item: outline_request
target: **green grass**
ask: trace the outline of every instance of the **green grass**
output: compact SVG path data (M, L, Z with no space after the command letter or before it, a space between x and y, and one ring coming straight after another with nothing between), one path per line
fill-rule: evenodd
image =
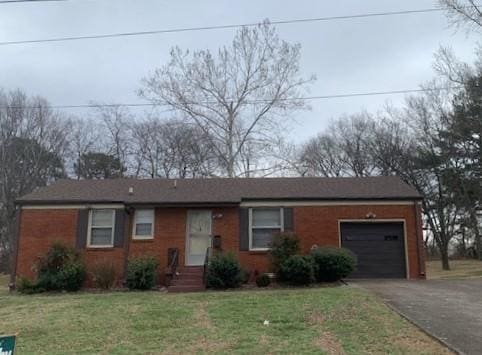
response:
M8 285L10 281L10 279L9 275L7 275L0 273L0 293L8 289Z
M478 260L470 259L464 260L450 260L449 264L451 269L449 270L443 270L442 265L440 260L426 261L427 277L429 279L454 279L473 278L477 278L482 277L482 261Z
M110 353L118 354L197 353L226 353L253 354L276 353L315 353L340 354L387 353L402 354L411 353L442 354L448 351L391 311L374 297L362 289L347 287L331 288L285 289L262 291L210 292L191 294L168 294L157 292L136 292L57 294L25 296L0 292L0 333L18 333L18 354L73 354ZM263 325L264 320L269 320L269 326Z

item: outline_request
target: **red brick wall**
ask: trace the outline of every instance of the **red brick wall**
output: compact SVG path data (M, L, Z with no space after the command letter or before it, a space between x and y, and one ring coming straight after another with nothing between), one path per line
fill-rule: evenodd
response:
M48 209L44 210L26 209L21 212L21 221L19 235L17 265L17 276L23 276L31 278L37 275L33 269L39 257L44 255L48 250L51 244L56 241L61 241L66 245L74 247L75 245L78 211L73 209Z
M308 253L312 244L340 246L339 234L339 227L338 220L344 220L355 219L366 220L366 215L371 212L375 214L377 219L404 219L406 231L410 278L419 278L418 255L418 247L416 235L417 226L416 222L414 205L400 205L396 206L390 205L374 205L370 206L366 205L362 206L348 206L298 207L294 208L294 225L295 231L300 238L302 250Z
M160 270L160 282L163 283L164 279L164 271L167 266L167 258L168 248L178 248L180 255L179 264L184 266L185 260L185 247L186 231L187 209L183 208L158 208L155 212L154 235L154 240L132 240L132 227L129 228L128 234L130 242L129 249L129 258L145 255L155 256L159 260ZM134 217L132 213L131 219ZM132 219L130 225L132 226Z
M78 209L58 209L26 209L22 210L20 226L16 275L32 278L36 277L35 265L39 257L45 255L53 242L60 241L70 247L76 247L76 241ZM113 262L117 270L119 280L123 277L124 261L125 255L124 248L111 248L105 249L85 248L81 250L82 256L86 263L87 269L87 279L86 286L92 286L90 269L97 261L108 260Z
M87 278L85 284L86 287L94 287L92 279L93 276L92 271L96 264L101 263L112 263L112 264L116 270L116 279L115 286L122 286L122 281L124 277L125 252L124 248L90 248L88 249L84 249L81 251L83 259L86 265L87 269Z
M379 205L375 206L359 205L357 206L310 206L293 208L294 230L300 239L302 252L309 253L311 246L315 244L319 246L326 245L340 246L339 231L339 220L359 219L366 220L366 215L370 212L375 214L377 219L405 219L410 278L419 278L419 271L418 252L416 233L417 226L414 205L383 206ZM253 271L263 272L269 270L269 265L266 253L260 252L239 251L238 212L233 215L227 213L225 223L237 226L233 234L225 234L220 233L223 237L223 245L225 249L236 251L243 266ZM237 236L233 238L227 236L235 234ZM423 257L423 253L419 254Z
M358 206L313 206L297 207L293 208L294 220L294 229L300 238L303 252L308 253L312 244L339 246L339 220L348 219L365 219L368 212L374 213L377 219L404 219L406 228L410 277L419 278L418 247L416 233L417 226L415 205L360 205ZM187 208L156 208L154 240L142 241L132 240L132 214L129 219L126 235L128 249L112 248L106 250L96 249L84 249L82 252L88 266L92 266L96 261L104 259L112 260L118 269L118 274L123 277L126 252L130 258L141 255L153 255L160 261L160 283L164 281L163 274L167 264L167 256L168 248L178 248L180 253L180 265L185 265L185 251ZM53 241L61 239L68 245L75 246L77 216L78 210L57 209L45 210L27 210L22 211L17 267L17 275L33 277L32 266L38 256L44 254ZM265 272L269 267L266 253L243 251L239 251L239 211L237 207L213 208L213 235L220 235L223 249L235 252L243 266L251 271Z

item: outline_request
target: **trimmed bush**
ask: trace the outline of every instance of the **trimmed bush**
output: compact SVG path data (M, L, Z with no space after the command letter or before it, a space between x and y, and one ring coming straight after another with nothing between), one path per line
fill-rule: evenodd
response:
M115 284L117 277L116 269L112 261L104 260L98 262L94 264L91 270L92 278L95 287L104 290L108 290L112 288Z
M17 280L16 284L16 288L18 292L25 294L32 294L39 293L45 291L38 286L37 282L28 278L24 277L19 277Z
M308 285L314 281L314 265L313 261L311 257L307 256L294 255L285 260L281 265L278 274L280 281L290 284L295 285Z
M297 235L291 232L283 232L273 236L273 240L270 244L269 256L273 272L278 272L282 263L290 257L299 253L300 248L299 243L299 239Z
M140 257L131 259L128 263L127 270L126 284L129 289L146 290L152 289L156 285L158 262L154 257Z
M243 284L247 284L249 282L251 273L250 272L250 271L244 268L241 268L241 274L240 272L241 282Z
M236 288L240 286L243 280L241 267L235 256L231 253L219 253L212 257L209 263L207 275L207 287L212 288L219 289Z
M86 276L85 266L81 259L80 254L74 249L57 242L53 244L45 256L39 260L37 265L38 275L35 288L40 292L44 290L47 291L77 291L81 288Z
M271 282L271 278L266 274L262 274L258 276L257 275L256 281L256 285L259 287L265 287L269 286Z
M311 255L316 266L315 276L317 281L322 282L334 282L346 277L356 269L356 257L349 249L334 247L322 247L312 251Z

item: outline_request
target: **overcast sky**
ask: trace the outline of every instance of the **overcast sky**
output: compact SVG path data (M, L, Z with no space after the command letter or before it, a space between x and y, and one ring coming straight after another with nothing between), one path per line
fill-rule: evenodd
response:
M477 38L475 33L471 35L449 28L443 13L431 13L282 25L277 27L281 37L289 42L300 42L302 46L301 69L307 75L314 73L319 78L311 89L311 95L319 95L413 89L432 77L433 54L440 45L452 47L461 59L472 62ZM8 41L135 31L257 22L267 18L273 21L277 20L359 14L364 13L432 8L438 4L433 0L345 0L331 1L309 0L262 0L225 1L217 0L72 0L63 2L0 4L0 41ZM131 103L140 101L136 94L142 78L167 61L170 48L175 45L191 49L217 48L230 42L236 29L229 29L93 40L0 46L0 87L7 90L19 88L31 95L42 95L54 105L84 104L94 101L110 103ZM325 127L331 118L361 110L376 111L388 100L399 105L403 100L403 95L320 100L312 102L312 111L298 113L293 136L295 140L305 139ZM77 109L67 111L84 116L89 112Z

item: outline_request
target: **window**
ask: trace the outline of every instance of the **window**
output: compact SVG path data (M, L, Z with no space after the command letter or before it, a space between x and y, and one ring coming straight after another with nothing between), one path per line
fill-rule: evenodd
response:
M284 228L283 223L283 208L256 208L254 209L250 209L250 250L265 250L269 249L269 243L271 242L273 234L281 232Z
M145 210L135 210L135 218L133 234L133 239L153 239L154 211L154 210L150 209Z
M89 214L89 216L88 247L113 247L114 229L115 211L110 209L92 209Z

